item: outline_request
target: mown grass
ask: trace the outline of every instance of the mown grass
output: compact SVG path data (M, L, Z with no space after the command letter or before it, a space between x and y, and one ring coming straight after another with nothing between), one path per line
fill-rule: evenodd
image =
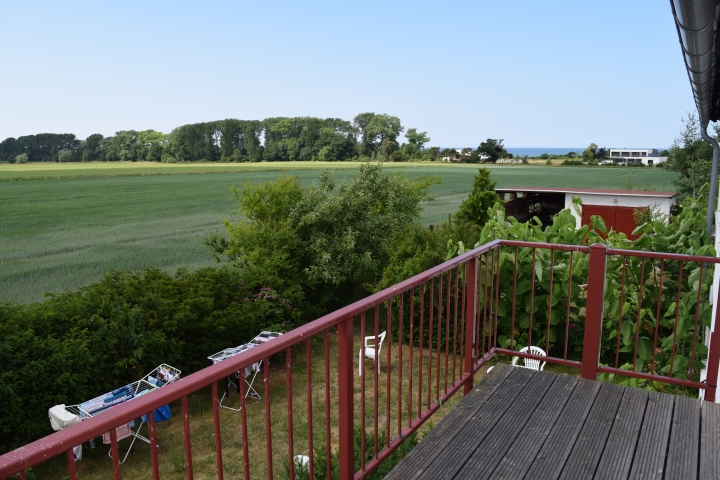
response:
M400 356L397 343L389 344L387 338L381 357L381 372L379 377L377 418L374 409L374 371L371 359L365 361L365 428L367 438L373 438L376 417L379 430L385 430L387 423L387 349L391 347L390 439L397 436L397 406ZM217 473L212 401L209 387L189 397L190 424L194 478L215 478ZM288 405L284 355L271 361L270 390L270 408L273 478L282 478L283 467L289 457ZM180 402L170 406L173 416L169 421L157 424L160 474L163 479L186 479L184 441ZM305 344L301 344L293 350L292 375L293 455L309 454L308 404ZM247 399L248 447L251 478L268 478L267 438L265 434L265 396L261 374L254 385L264 400ZM318 448L326 439L324 343L321 336L311 344L311 385L313 445ZM243 468L241 413L220 408L223 467L226 478L242 478ZM103 479L112 477L112 460L107 456L108 446L102 445L92 451L85 443L83 450L83 458L77 465L79 478ZM331 445L334 451L338 444L337 337L334 331L330 333L330 417ZM150 446L138 440L121 468L123 479L147 479L150 471ZM412 418L417 415L419 387L422 411L427 408L428 364L427 344L423 350L423 384L418 383L420 356L417 343L413 351ZM362 383L358 373L357 353L361 343L359 323L356 319L355 326L353 372L355 399L355 426L361 426ZM33 469L37 478L60 480L66 475L65 456L60 456ZM403 344L402 427L408 426L409 353L408 344ZM418 432L422 435L447 414L463 396L461 390L443 404L440 410ZM457 378L462 370L461 357L454 355L450 344L447 372L451 378L454 358ZM431 401L437 400L435 383L437 352L432 352ZM440 349L440 390L444 389L445 367L444 348ZM237 408L241 405L236 390L231 387L229 405ZM367 319L366 335L373 335L373 319ZM123 456L131 439L120 441L120 450ZM484 366L476 375L474 381L479 381L487 371ZM386 329L383 321L379 329ZM318 463L315 468L326 468ZM219 386L220 395L225 387Z
M149 265L173 271L181 267L192 269L215 264L203 240L210 234L223 231L223 219L238 220L236 203L230 187L243 185L245 181L264 182L283 174L300 176L306 185L318 180L323 169L332 168L340 181L354 175L357 163L292 162L287 163L233 164L152 164L120 163L0 165L0 300L26 302L42 300L44 293L77 288L100 279L111 269L137 270ZM623 188L626 177L639 186L649 184L661 190L671 190L675 175L660 169L584 168L498 165L490 167L499 186L534 186L590 188ZM437 200L424 206L422 222L427 225L440 223L456 210L471 188L477 165L385 164L388 169L406 171L410 177L429 175L438 176L443 182L432 188Z

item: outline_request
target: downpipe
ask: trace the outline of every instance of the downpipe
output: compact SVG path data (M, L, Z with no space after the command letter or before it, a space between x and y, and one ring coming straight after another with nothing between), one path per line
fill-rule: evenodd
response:
M706 221L708 234L712 237L713 235L713 223L715 212L716 203L715 196L717 192L718 161L720 156L720 145L715 139L708 135L707 131L708 123L701 124L700 132L703 139L713 147L713 155L710 185L710 189L708 195L708 208L706 217Z

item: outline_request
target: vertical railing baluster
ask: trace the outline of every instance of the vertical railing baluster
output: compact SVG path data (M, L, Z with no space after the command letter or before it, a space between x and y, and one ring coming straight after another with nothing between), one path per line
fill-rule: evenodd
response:
M441 345L442 307L443 280L442 273L439 277L438 286L437 324L436 355L436 370L435 381L436 387L435 400L437 401L440 396L439 390L441 371L440 367Z
M655 375L655 361L657 345L657 341L660 323L661 308L662 300L662 289L664 272L664 268L665 260L662 258L661 263L659 279L659 283L656 314L655 321L655 326L654 333L652 354L651 369L651 374Z
M485 351L487 326L488 304L488 288L489 264L488 257L489 253L484 253L484 262L485 272L483 278L483 316L480 328L482 329L481 335L478 335L479 345L476 363L484 356Z
M271 411L270 394L270 381L269 358L263 360L264 385L265 403L265 418L266 440L266 451L268 466L268 479L271 480L274 478L272 451Z
M511 340L510 338L511 345L510 349L513 350L515 349L514 327L516 315L517 279L517 271L519 251L519 247L516 246L515 249L514 263L513 282L513 295L511 311Z
M308 439L309 473L310 479L314 478L314 458L313 439L312 390L312 360L311 337L306 340L306 385L308 424Z
M424 310L425 288L425 283L421 284L420 309L420 320L419 337L418 360L418 417L421 417L422 413L422 407L423 371L423 363L424 323Z
M498 311L499 307L500 285L500 276L501 254L501 247L499 246L496 248L497 252L497 260L495 280L495 295L494 318L494 322L493 347L497 347L498 329Z
M637 319L635 336L634 340L633 363L633 371L636 371L636 362L637 356L640 327L642 322L642 318L641 314L642 310L642 301L644 290L644 286L645 280L644 276L645 264L645 257L643 257L641 263L640 282L638 294Z
M390 433L391 414L390 410L391 394L391 364L392 342L392 299L387 300L387 317L386 334L388 342L387 348L386 377L386 437L386 447L389 448L391 434Z
M698 329L699 317L701 309L702 290L703 280L703 275L706 265L701 263L699 266L700 270L698 286L698 291L696 303L696 311L694 325L694 331L693 335L691 352L689 374L689 379L691 380L694 373L695 349L698 337Z
M566 319L564 349L564 354L563 359L567 361L567 353L569 341L569 330L570 310L572 294L572 282L573 274L572 276L573 266L574 252L570 251L569 254L568 279L568 289L566 307Z
M454 300L454 311L453 318L454 316L453 339L453 351L452 372L452 376L451 378L453 386L456 380L456 371L457 349L457 343L458 339L457 334L458 319L459 287L459 266L455 268L455 277ZM460 337L462 339L462 332Z
M353 370L353 317L338 324L338 379L339 401L339 476L340 480L350 480L354 478L354 435L353 431L354 425ZM360 465L365 465L363 459ZM364 425L364 418L360 424ZM328 445L331 439L327 438Z
M292 392L292 362L291 349L287 348L285 353L286 371L286 383L287 405L288 442L288 449L290 473L290 478L295 479L294 445L293 430L293 415ZM306 383L310 383L308 378Z
M620 298L620 305L618 317L618 324L616 345L615 368L618 368L619 364L619 360L621 332L622 323L624 306L625 293L626 271L627 257L623 256L622 278Z
M330 406L331 397L330 392L330 365L329 330L325 329L323 332L324 336L325 370L325 431L326 463L326 478L328 479L332 478L331 451ZM350 356L351 356L350 360L351 374L354 375L354 370L352 367L353 356L351 351Z
M550 355L550 336L551 314L553 291L554 256L555 250L551 248L551 256L549 278L549 285L548 308L547 318L546 337L546 348L545 350L547 355Z
M446 309L445 316L446 320L445 329L445 355L444 378L444 392L447 392L448 388L449 359L449 349L450 327L450 323L451 283L452 271L447 271L446 298Z
M432 278L430 282L430 289L429 298L430 302L428 310L429 310L429 323L428 332L429 336L427 354L428 375L427 388L427 407L429 410L431 403L432 375L432 366L433 336L434 305L434 296L435 290L434 286L435 282L435 278Z
M474 374L472 353L475 346L473 343L473 336L469 333L475 331L474 322L476 318L477 304L477 287L476 283L477 265L477 257L473 257L468 260L467 265L467 272L466 279L467 287L465 299L465 309L466 313L465 318L466 325L465 330L467 333L465 340L465 347L464 370L463 378L464 382L464 395L467 395L473 389L473 374Z
M680 263L680 270L677 295L676 306L674 327L672 348L671 353L669 376L672 377L673 373L674 359L676 346L677 332L677 325L679 318L681 291L683 279L683 271L684 263L682 260ZM658 321L659 324L659 318Z
M361 347L363 354L359 356L361 363L360 369L362 373L361 376L361 390L360 394L361 398L361 410L360 414L361 420L361 450L360 454L361 461L360 463L361 473L364 472L364 466L366 462L365 448L366 442L366 430L365 432L366 415L365 411L366 407L366 396L365 363L365 352L364 348L365 336L365 326L366 318L365 311L363 311L360 316L360 331Z
M238 379L240 388L239 396L240 394L241 422L241 431L243 462L243 471L245 480L249 480L250 476L249 465L250 465L249 458L248 427L247 423L246 392L246 386L244 376Z
M462 265L463 271L462 293L461 308L461 312L460 325L461 331L459 339L460 345L459 344L460 362L460 369L463 370L465 365L465 358L468 352L465 350L466 342L466 335L470 335L470 331L466 331L466 322L467 324L466 316L467 312L466 305L467 298L466 297L467 283L468 275L467 277L468 263L466 262Z
M75 463L74 452L72 448L66 451L66 456L68 468L68 475L70 480L77 480L77 471ZM23 471L19 478L25 478L24 471Z
M530 286L531 284L530 293L529 322L528 335L528 342L527 349L528 353L530 352L532 345L533 319L534 304L535 288L535 272L536 256L537 248L533 248L532 260L530 276Z
M378 419L379 385L380 353L378 349L379 335L379 305L376 304L374 314L375 358L374 379L374 449L374 454L373 458L377 458L378 454L378 446L379 434Z
M117 437L116 429L112 428L110 432L111 446L112 457L113 469L113 475L115 480L121 480L120 464L119 459L119 453Z
M150 440L151 459L151 463L153 478L153 480L159 480L160 476L159 472L158 457L158 448L156 434L156 428L154 418L154 411L150 411L147 415L148 422L148 428Z
M413 402L414 391L413 390L413 372L414 356L413 352L414 340L414 328L415 286L410 291L410 300L409 323L409 361L408 376L409 374L408 383L409 381L408 390L408 427L410 427L412 422Z
M588 275L588 288L586 308L586 328L584 334L582 368L581 373L583 379L597 380L597 373L600 355L600 347L603 312L606 266L606 246L602 244L595 244L590 247L590 255Z
M220 480L224 478L222 454L222 448L220 424L219 402L217 382L212 382L212 398L213 412L214 430L216 453L216 459L218 478Z
M183 396L181 403L182 416L185 456L185 466L188 480L193 480L193 471L192 456L190 432L189 417L188 396Z
M398 426L397 435L400 436L402 431L402 420L403 416L402 411L402 405L403 391L402 387L403 373L403 345L404 341L403 336L404 333L403 328L403 323L404 311L403 307L404 301L404 292L399 294L399 303L398 307L399 315L399 329L398 342L399 356L398 360L399 364L398 369L398 379L397 412Z

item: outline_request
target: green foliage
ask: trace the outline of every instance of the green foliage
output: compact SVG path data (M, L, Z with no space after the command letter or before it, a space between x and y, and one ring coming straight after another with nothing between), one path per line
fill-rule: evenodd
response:
M693 112L683 122L683 129L678 137L676 137L668 153L668 159L664 167L668 170L680 173L680 175L675 183L680 200L687 196L697 197L701 187L710 179L712 164L712 147L702 139L700 131L701 125ZM720 129L716 124L715 129L715 138L720 137Z
M645 372L654 371L668 376L673 345L675 341L673 377L687 378L693 347L696 353L693 365L697 374L707 353L700 334L696 344L692 345L695 315L698 317L698 329L701 333L710 321L710 304L703 302L698 312L696 305L699 289L702 297L707 297L713 273L706 270L700 283L700 266L694 262L683 263L681 276L679 263L630 257L610 256L607 260L603 340L601 362L614 365L616 343L620 341L620 365ZM570 348L575 350L575 358L580 358L584 325L585 292L581 285L587 284L588 256L582 253L556 251L553 257L549 251L537 249L534 258L531 248L503 249L500 259L500 285L513 285L514 269L517 268L516 297L521 300L515 303L515 330L511 332L513 292L500 292L498 307L499 332L498 341L504 348L513 345L517 348L527 345L530 315L533 319L532 344L545 345L549 313L551 355L561 356L565 338L564 327L564 312L570 312ZM553 217L553 223L544 229L536 218L526 224L506 217L500 204L495 206L492 219L483 227L478 244L483 244L495 239L504 239L577 245L604 243L613 248L714 256L715 252L706 231L702 202L689 198L684 203L681 213L666 224L664 219L652 218L633 232L642 236L632 242L623 234L607 230L600 216L592 216L592 228L586 225L577 229L574 218L567 209ZM548 308L551 264L553 269L552 308ZM622 317L621 339L617 337L618 317ZM657 325L657 351L652 352ZM571 277L573 285L569 293L565 287ZM638 346L636 359L632 357L636 341ZM534 289L534 299L531 305L529 293ZM480 269L489 268L484 259ZM623 287L622 274L628 278ZM677 304L678 290L682 294Z
M503 139L487 139L486 141L481 143L476 151L480 159L481 157L485 163L496 163L496 161L508 155L508 154L503 145Z
M28 159L28 155L26 153L22 153L22 154L16 156L15 159L15 163L22 164L27 163Z
M480 168L473 181L473 187L466 200L464 200L459 209L455 214L455 218L461 221L468 222L480 226L484 225L489 217L487 210L500 200L495 191L496 182L491 182L491 172L485 168Z
M404 174L383 172L380 165L361 165L357 175L349 181L337 185L331 174L324 174L318 185L302 189L299 178L285 177L260 185L247 184L238 195L240 210L247 219L236 224L226 222L227 238L212 237L208 241L218 255L226 258L259 278L273 277L275 284L302 292L314 316L345 304L367 292L365 285L374 285L379 279L388 260L388 249L391 237L419 218L421 202L432 199L427 190L436 180L423 177L412 182Z
M598 147L596 144L592 143L583 151L582 156L583 160L587 162L594 161L596 157L596 152L598 151Z
M139 273L112 272L102 281L72 292L55 294L43 302L28 305L0 303L0 452L4 452L51 433L46 410L54 405L78 403L138 379L160 363L168 363L188 374L203 368L208 354L230 346L247 342L263 328L292 329L299 313L295 307L296 298L289 298L269 286L259 288L243 280L242 272L229 266L218 269L207 268L191 273L181 269L173 276L151 267Z

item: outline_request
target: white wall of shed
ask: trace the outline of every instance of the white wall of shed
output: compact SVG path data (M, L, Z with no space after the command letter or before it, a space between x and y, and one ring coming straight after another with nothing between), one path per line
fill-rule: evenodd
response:
M581 224L581 217L571 207L573 197L579 197L582 201L583 205L616 206L625 207L648 207L654 205L658 207L660 213L670 215L670 209L675 202L675 198L655 197L635 195L591 194L587 193L565 193L565 208L569 208L576 219L576 227L579 228Z

